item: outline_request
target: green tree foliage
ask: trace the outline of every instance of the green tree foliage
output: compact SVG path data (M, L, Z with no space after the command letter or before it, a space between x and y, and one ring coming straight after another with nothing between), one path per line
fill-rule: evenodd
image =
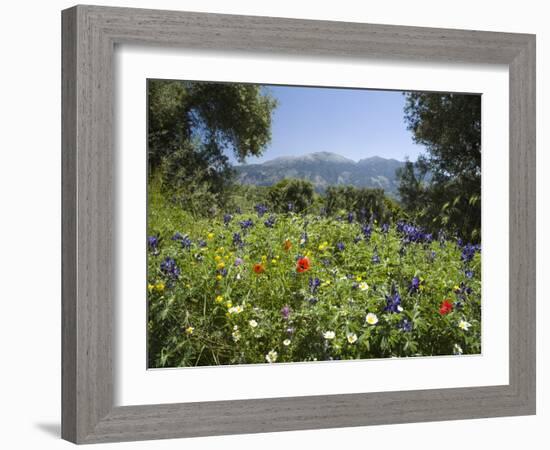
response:
M224 212L231 213L239 211L246 212L253 212L255 211L254 207L259 204L268 204L269 200L268 195L270 187L266 186L262 186L243 184L234 183L228 191L228 199L227 199Z
M427 154L420 157L416 163L408 162L398 173L400 185L398 190L404 207L407 211L415 215L419 223L432 230L443 228L466 239L476 241L480 240L481 216L480 202L481 196L481 97L477 95L466 95L426 93L408 93L406 98L405 117L416 143L426 146Z
M334 215L344 211L355 211L355 198L357 189L352 186L328 186L325 192L325 199L324 206L325 210L328 215Z
M297 212L304 212L313 204L315 195L314 191L314 187L312 183L308 181L299 179L283 179L270 188L268 194L269 203L275 211L283 212L291 210Z
M148 86L148 162L150 175L156 177L160 171L166 185L186 196L193 195L196 185L200 185L216 199L220 198L231 180L232 172L227 155L231 151L240 162L248 156L259 156L271 140L271 116L277 102L261 86L235 83L230 84L159 80L150 80Z
M333 215L351 212L367 221L371 220L375 220L383 222L390 222L399 217L401 213L399 205L384 195L383 189L360 188L356 188L352 186L329 186L326 191L324 201L327 214Z

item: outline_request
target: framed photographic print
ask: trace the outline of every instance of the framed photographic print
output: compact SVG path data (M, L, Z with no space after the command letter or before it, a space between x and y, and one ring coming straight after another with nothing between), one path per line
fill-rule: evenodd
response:
M535 40L532 35L85 6L63 10L63 438L79 443L184 437L530 414L535 412Z

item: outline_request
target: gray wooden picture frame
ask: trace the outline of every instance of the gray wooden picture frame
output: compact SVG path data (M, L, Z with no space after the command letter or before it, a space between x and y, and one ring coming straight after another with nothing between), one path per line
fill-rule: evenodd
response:
M62 438L77 443L88 443L280 431L535 414L535 35L259 17L88 6L76 6L62 12ZM113 401L113 371L114 231L113 56L115 45L128 43L197 49L356 58L379 58L418 61L506 64L509 69L510 268L509 287L509 384L497 386L261 399L115 407Z

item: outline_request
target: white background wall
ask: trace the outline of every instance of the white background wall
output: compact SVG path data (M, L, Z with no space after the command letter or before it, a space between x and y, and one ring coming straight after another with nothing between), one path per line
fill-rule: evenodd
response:
M60 10L73 5L70 1L56 0L44 1L28 0L4 2L0 10L1 55L0 86L0 341L2 352L0 358L0 442L3 449L34 448L48 449L69 448L70 444L59 440L60 395L60 32ZM543 232L548 226L548 208L544 209L543 190L548 190L549 182L542 175L550 170L542 152L548 142L549 105L550 101L548 62L550 58L548 15L543 1L495 1L463 0L459 2L392 0L381 2L362 2L350 0L320 1L187 0L119 1L97 2L104 5L152 8L410 25L535 33L537 37L538 251L538 416L354 428L120 444L116 448L177 448L206 449L223 447L227 449L294 448L300 445L320 450L354 446L383 448L432 449L477 449L485 445L502 450L526 446L533 449L548 448L547 426L550 421L550 397L542 367L550 361L547 322L543 319L547 309L543 303L545 270L543 255L549 248Z

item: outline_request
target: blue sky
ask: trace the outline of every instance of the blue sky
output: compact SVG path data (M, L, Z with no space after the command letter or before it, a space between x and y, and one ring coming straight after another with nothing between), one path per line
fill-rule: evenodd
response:
M376 155L382 157L403 160L407 157L411 160L415 160L425 147L413 143L412 133L406 129L403 110L405 99L402 92L394 91L380 91L360 89L347 89L277 86L269 86L265 88L280 102L273 115L271 143L260 158L247 158L247 163L263 162L279 156L296 155L322 151L334 152L356 161L360 159Z

